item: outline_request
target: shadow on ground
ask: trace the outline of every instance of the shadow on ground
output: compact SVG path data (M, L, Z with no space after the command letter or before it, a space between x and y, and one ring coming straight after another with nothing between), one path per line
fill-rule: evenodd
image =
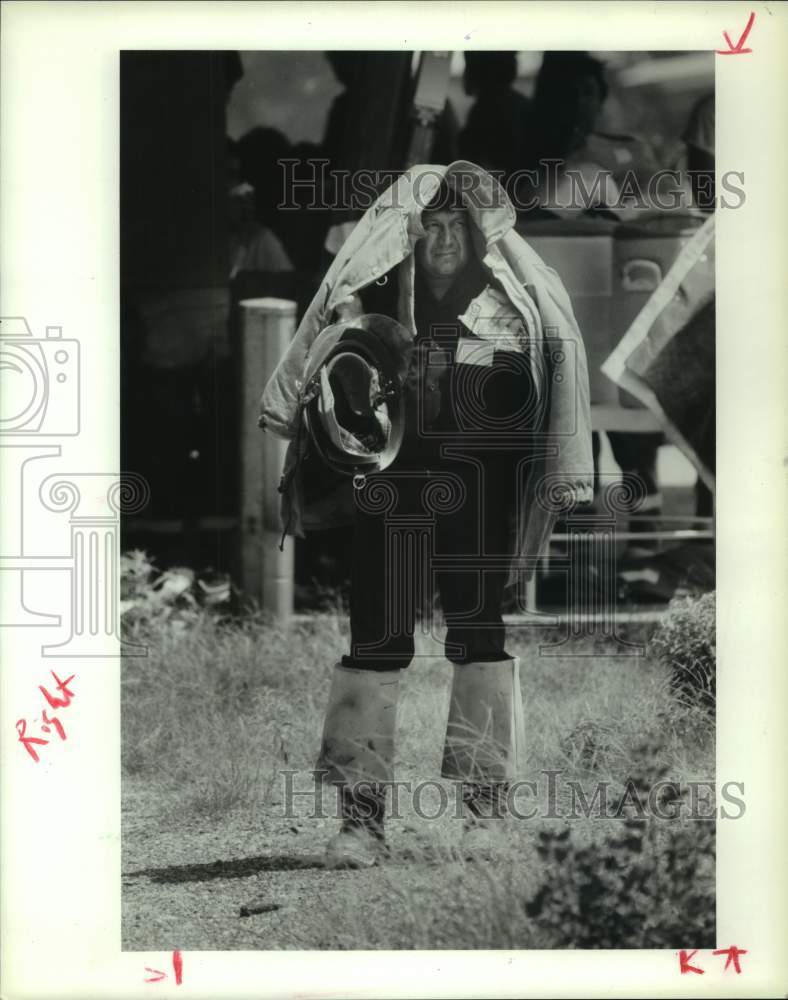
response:
M157 868L150 868L124 873L123 878L147 877L154 882L162 884L175 884L187 882L203 882L219 879L245 878L263 872L289 871L324 868L322 857L318 855L287 856L283 855L264 855L255 857L224 861L220 860L203 864L175 865Z

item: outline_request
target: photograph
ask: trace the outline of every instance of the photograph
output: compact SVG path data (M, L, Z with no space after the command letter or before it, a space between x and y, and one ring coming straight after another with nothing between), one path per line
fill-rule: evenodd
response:
M0 996L5 1000L238 1000L784 997L788 992L785 775L788 450L786 433L788 6L775 4L537 0L227 0L221 4L179 0L0 0L0 776Z
M701 51L343 51L130 50L119 53L121 466L145 478L147 503L121 520L121 617L130 650L121 667L123 948L307 950L709 948L715 945L715 823L720 811L742 812L741 790L715 780L715 210L742 202L741 177L716 178L714 53Z

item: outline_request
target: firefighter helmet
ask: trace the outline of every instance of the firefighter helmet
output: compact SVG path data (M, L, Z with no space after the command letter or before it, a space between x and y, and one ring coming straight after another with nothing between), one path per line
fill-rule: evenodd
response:
M403 388L408 371L413 345L412 337L402 325L389 317L378 314L365 314L353 319L327 327L314 341L307 355L302 400L306 425L316 450L326 464L343 474L354 475L383 470L393 462L400 448L404 432L404 407Z

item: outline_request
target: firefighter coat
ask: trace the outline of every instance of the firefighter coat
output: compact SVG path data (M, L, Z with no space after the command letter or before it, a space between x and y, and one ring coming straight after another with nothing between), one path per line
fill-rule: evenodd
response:
M307 445L301 402L306 355L318 334L335 321L360 290L398 266L399 288L398 321L415 337L413 290L416 240L425 235L420 216L444 178L460 188L468 212L476 253L491 278L491 286L472 302L461 319L474 337L499 341L502 334L527 345L543 410L537 444L523 465L521 489L511 533L512 563L508 582L529 577L550 536L557 515L568 503L592 500L593 469L588 374L584 347L568 295L557 273L546 265L515 230L516 212L499 183L487 172L467 161L457 161L448 166L417 165L409 169L367 210L335 257L285 353L263 391L259 424L265 431L290 440L280 485L285 533L303 537L305 531L351 523L354 514L353 485L349 478L306 505L298 467Z

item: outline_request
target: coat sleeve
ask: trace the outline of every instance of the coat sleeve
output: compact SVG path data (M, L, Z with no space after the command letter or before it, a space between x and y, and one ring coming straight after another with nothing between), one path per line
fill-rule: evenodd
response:
M328 287L324 281L306 311L291 342L264 388L261 399L258 426L265 431L286 439L294 438L297 430L298 404L307 352L315 338L325 324L325 305L328 295Z
M558 491L564 491L580 502L587 502L593 497L593 459L591 437L590 393L587 358L583 339L572 309L571 300L557 272L545 264L538 255L519 234L512 234L501 242L515 273L534 288L541 319L548 367L549 415L546 428L547 442L553 446L554 454L547 466L550 484ZM551 359L561 357L561 372Z
M316 337L329 322L336 306L336 291L347 266L369 235L374 219L374 211L370 208L360 220L331 264L318 290L307 309L287 350L279 362L262 393L258 427L285 439L292 439L296 436L298 423L298 404L307 353Z

